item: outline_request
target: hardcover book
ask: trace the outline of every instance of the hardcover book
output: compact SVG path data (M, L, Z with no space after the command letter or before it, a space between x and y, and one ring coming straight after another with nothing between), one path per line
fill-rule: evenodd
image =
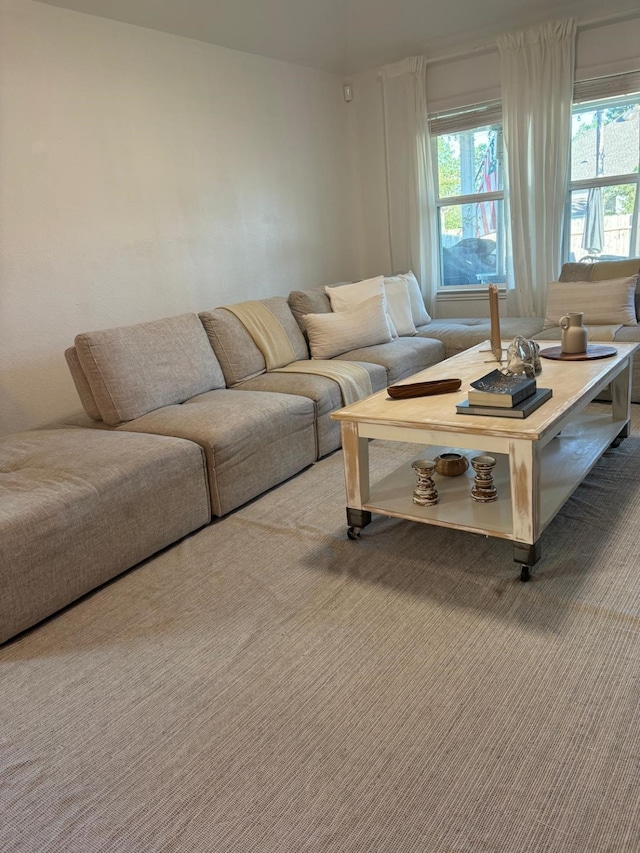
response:
M505 417L516 418L525 418L537 409L545 402L552 397L552 389L543 388L539 388L529 397L511 407L495 406L479 406L471 404L470 401L464 401L456 406L457 413L473 415Z
M511 375L504 374L501 370L496 369L470 383L472 387L468 393L469 403L475 405L485 405L510 408L535 393L537 386L535 378L529 377L525 374Z

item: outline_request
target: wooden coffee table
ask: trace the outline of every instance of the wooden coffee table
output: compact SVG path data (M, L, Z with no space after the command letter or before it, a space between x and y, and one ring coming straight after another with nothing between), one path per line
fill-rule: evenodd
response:
M334 412L331 417L340 422L345 471L348 536L356 540L375 513L512 540L514 560L521 565L521 580L528 580L530 569L540 558L540 537L548 524L606 450L629 434L632 357L639 344L615 342L616 355L603 359L579 361L542 360L542 372L537 378L538 387L551 388L554 396L526 419L456 414L456 404L465 401L470 382L496 366L487 341L407 379L406 383L452 378L462 379L460 391L436 396L391 400L385 390ZM483 453L496 457L494 479L499 499L490 503L476 503L470 496L474 474L471 465L466 473L457 477L434 476L439 502L428 508L412 502L416 476L411 466L412 459L435 456L446 451L458 451L470 457ZM424 447L405 464L377 483L370 482L368 447L369 439L414 443ZM598 412L584 410L609 385L612 401ZM540 349L557 344L543 342Z

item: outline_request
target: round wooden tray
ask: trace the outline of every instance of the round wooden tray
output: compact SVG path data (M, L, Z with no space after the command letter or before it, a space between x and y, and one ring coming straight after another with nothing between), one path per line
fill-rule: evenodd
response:
M613 356L617 354L617 349L612 346L596 344L588 344L586 353L567 354L562 352L561 346L557 346L541 349L539 355L546 358L559 360L574 361L579 361L604 358Z

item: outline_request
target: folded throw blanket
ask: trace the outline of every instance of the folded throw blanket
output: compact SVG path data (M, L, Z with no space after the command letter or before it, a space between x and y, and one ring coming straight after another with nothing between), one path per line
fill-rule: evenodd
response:
M235 315L251 336L264 358L267 372L298 372L325 376L339 383L343 404L347 405L372 393L372 389L370 377L366 369L354 362L330 360L306 360L296 361L296 354L283 326L269 308L259 301L248 301L223 307Z
M223 306L229 311L235 315L245 327L264 357L266 366L268 371L282 367L296 360L296 355L290 340L281 324L273 313L262 303L258 301L247 301L239 304Z
M273 372L295 372L308 373L325 376L337 382L340 387L344 406L348 405L372 393L372 387L370 377L365 368L355 362L330 360L314 360L297 361L276 370Z

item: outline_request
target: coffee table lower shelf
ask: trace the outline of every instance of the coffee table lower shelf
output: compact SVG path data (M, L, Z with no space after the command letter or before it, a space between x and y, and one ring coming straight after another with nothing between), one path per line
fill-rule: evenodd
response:
M522 580L528 580L530 567L540 558L539 537L565 502L609 447L627 433L628 420L612 420L611 412L595 413L583 412L563 426L562 431L542 447L540 457L540 504L534 542L518 542L513 531L511 484L508 453L490 452L496 459L494 480L498 493L497 501L479 504L470 497L475 475L471 467L461 476L450 477L434 474L434 481L440 498L436 505L428 507L415 504L412 499L417 477L410 464L413 460L425 457L432 458L442 452L454 450L470 458L486 451L428 445L420 449L402 466L378 482L369 484L367 500L359 507L346 507L350 538L358 539L361 531L371 520L372 513L461 530L514 541L514 560L522 565Z

